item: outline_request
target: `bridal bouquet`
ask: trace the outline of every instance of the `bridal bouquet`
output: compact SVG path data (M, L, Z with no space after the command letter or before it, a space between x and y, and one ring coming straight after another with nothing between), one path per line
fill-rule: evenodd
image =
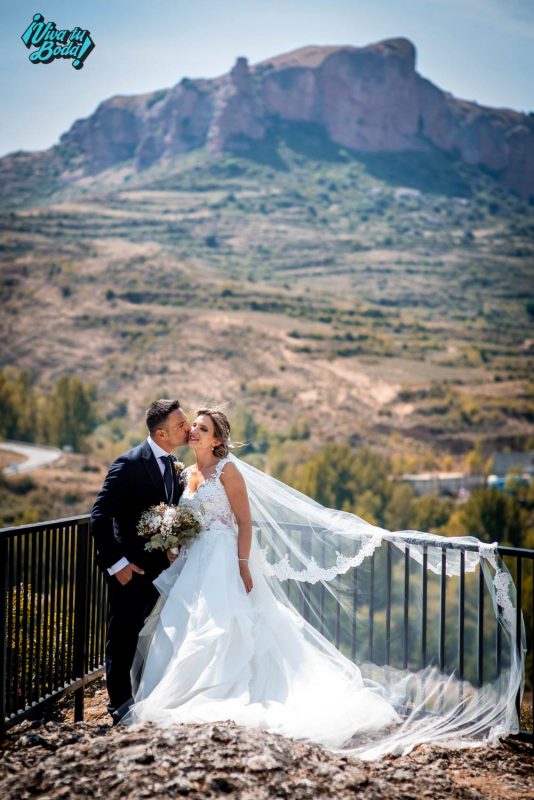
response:
M147 539L144 550L171 550L174 554L178 554L178 548L192 541L198 534L202 527L200 518L192 509L185 505L178 506L162 503L151 507L142 514L137 527L138 535Z

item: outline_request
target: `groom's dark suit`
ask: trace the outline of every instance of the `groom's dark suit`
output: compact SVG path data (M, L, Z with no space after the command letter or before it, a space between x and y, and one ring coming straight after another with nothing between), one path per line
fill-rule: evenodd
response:
M137 527L141 514L151 506L163 502L168 502L164 482L160 468L147 440L144 443L123 454L111 465L102 488L96 499L91 515L92 531L98 551L98 562L103 569L108 584L109 596L108 623L106 646L106 678L110 702L109 709L112 713L129 700L132 694L130 672L140 631L147 616L159 596L151 581L170 564L162 551L145 551L145 541L137 534ZM124 587L115 576L109 576L108 569L124 558L144 570L145 575L135 574ZM174 473L174 492L172 500L176 505L183 490L181 478Z

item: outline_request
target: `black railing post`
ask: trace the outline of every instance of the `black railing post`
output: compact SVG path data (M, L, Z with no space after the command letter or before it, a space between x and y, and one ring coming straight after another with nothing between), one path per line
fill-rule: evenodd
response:
M368 630L368 659L371 664L373 660L373 641L374 607L374 573L375 565L374 550L370 557L369 590Z
M0 739L4 737L5 729L7 691L7 632L6 619L9 612L10 614L8 599L8 560L7 555L8 543L7 536L0 538Z
M74 677L82 680L82 685L74 693L75 700L74 713L74 721L83 721L84 713L84 695L87 660L87 621L88 617L87 596L87 588L88 565L87 561L88 547L89 523L85 523L77 525L76 550L76 568L74 646Z
M428 602L428 547L426 543L423 546L422 579L422 602L421 625L421 667L424 669L427 665L427 624Z
M517 559L516 588L516 642L519 659L521 657L522 643L522 587L523 583L522 576L522 559L520 555ZM519 689L516 698L516 707L518 718L520 721L521 709L521 692Z
M303 617L308 623L310 620L310 584L305 582L302 589L303 597ZM301 546L303 551L311 561L312 551L312 543L309 531L303 530L301 533Z
M440 586L439 602L440 606L439 623L439 638L438 661L440 671L443 671L445 666L445 643L446 639L445 635L446 613L446 590L447 586L446 581L447 577L446 570L447 570L446 561L447 556L446 551L446 546L443 546L441 552L441 563Z
M409 642L409 603L410 581L410 552L409 545L405 547L404 554L404 595L403 618L403 668L407 669L408 664Z
M341 627L341 615L340 617L341 607L340 602L336 602L336 606L335 629L335 646L339 649L340 645ZM341 575L338 575L336 583L336 587L339 593L339 597L343 596L342 595L342 580Z
M458 608L459 618L458 627L459 625L458 642L458 676L463 682L464 676L464 659L465 637L465 551L460 551L460 574Z
M357 633L357 596L358 568L353 566L352 571L352 618L351 657L354 662L356 662Z
M320 585L320 623L321 627L319 632L324 636L326 632L325 619L325 589L324 584L321 580ZM323 538L321 541L321 563L324 563L325 555L325 543Z
M392 573L391 542L387 541L386 544L386 614L385 645L385 662L388 667L391 665L391 609L392 583Z
M482 558L481 557L479 567L478 594L477 622L478 638L477 661L477 677L478 685L482 687L484 672L484 592L485 584Z

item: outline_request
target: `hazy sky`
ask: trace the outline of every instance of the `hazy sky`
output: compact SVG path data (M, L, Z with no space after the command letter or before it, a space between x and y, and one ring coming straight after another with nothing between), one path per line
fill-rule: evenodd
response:
M78 118L92 114L99 102L115 94L136 94L174 85L183 77L213 77L229 71L237 56L246 56L250 63L309 44L347 44L361 46L389 37L408 36L417 47L417 71L454 95L491 106L504 106L527 112L534 109L534 0L265 0L76 0L1 0L0 44L3 64L0 79L2 118L0 126L0 155L19 149L46 149ZM81 71L74 70L69 59L34 65L29 61L21 36L37 11L59 28L88 28L96 45Z

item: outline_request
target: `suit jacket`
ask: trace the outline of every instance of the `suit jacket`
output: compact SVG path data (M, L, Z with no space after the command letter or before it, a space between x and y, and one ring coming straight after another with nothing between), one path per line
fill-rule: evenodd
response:
M119 456L111 466L93 507L91 515L92 533L96 542L98 563L106 569L119 561L123 556L145 570L147 577L153 578L170 565L163 551L145 551L144 546L147 541L138 535L137 527L141 514L151 506L167 501L165 488L160 468L147 440L142 444ZM183 491L181 475L175 474L175 487L173 503L177 503Z

